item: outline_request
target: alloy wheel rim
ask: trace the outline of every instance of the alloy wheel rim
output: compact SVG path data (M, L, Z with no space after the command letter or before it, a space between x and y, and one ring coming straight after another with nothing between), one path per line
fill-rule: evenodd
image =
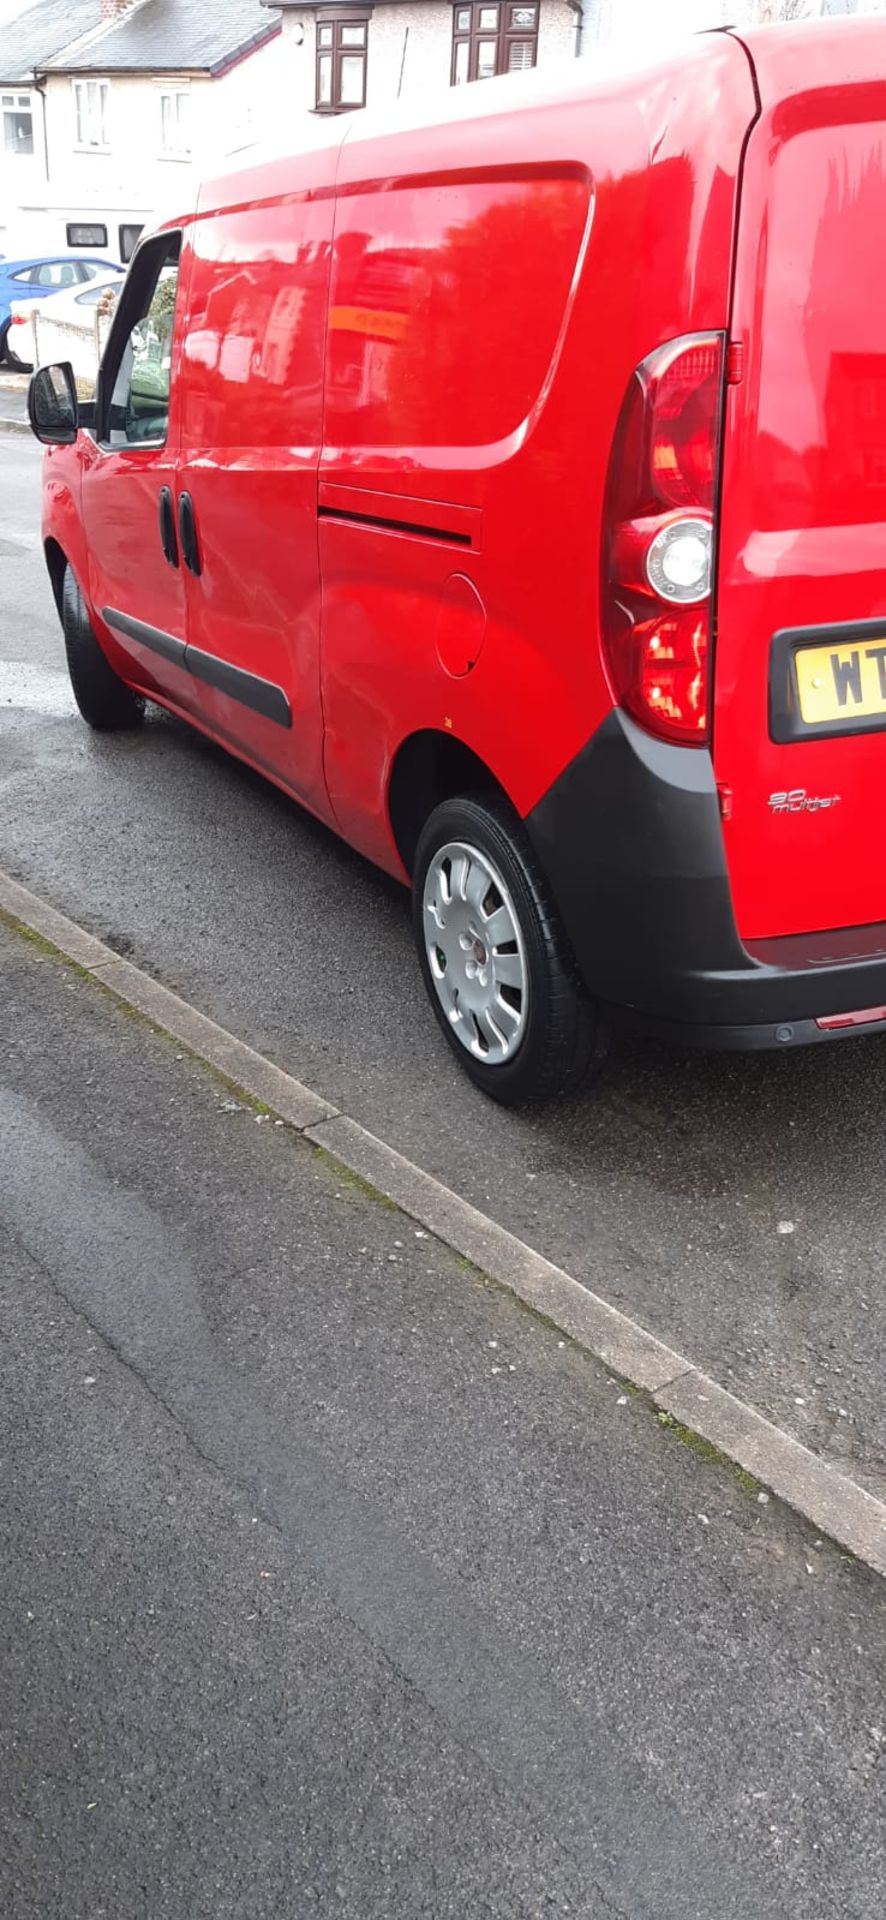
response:
M455 1038L474 1058L493 1068L512 1060L525 1034L530 1000L524 941L516 911L502 875L488 855L466 842L448 842L435 853L426 873L423 894L423 927L430 975L438 999Z

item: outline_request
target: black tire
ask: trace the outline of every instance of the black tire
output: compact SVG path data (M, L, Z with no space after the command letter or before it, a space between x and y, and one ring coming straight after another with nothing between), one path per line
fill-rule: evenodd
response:
M8 323L0 339L0 361L4 361L11 371L28 374L33 371L33 364L22 360L13 352L10 343L11 329Z
M608 1036L596 1009L582 985L547 886L520 821L504 802L484 795L459 797L440 804L428 818L418 843L413 878L413 927L425 986L439 1024L459 1062L475 1084L502 1105L511 1106L534 1104L576 1089L608 1052ZM470 1051L454 1030L435 988L425 937L424 887L428 871L438 853L451 842L467 843L493 862L505 884L522 939L528 992L524 1031L514 1054L496 1064L489 1064Z
M140 724L144 715L144 700L128 688L109 664L93 631L82 595L69 565L64 574L62 594L62 621L69 673L76 702L82 716L92 728L102 731L132 728Z

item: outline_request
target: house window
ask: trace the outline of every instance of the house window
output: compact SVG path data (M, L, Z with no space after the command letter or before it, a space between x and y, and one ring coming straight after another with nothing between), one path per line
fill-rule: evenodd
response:
M188 89L173 89L160 92L161 150L162 156L180 158L189 157L191 151L190 136L190 95Z
M508 72L520 71L535 66L537 58L539 4L520 5L513 0L497 0L497 4L486 4L484 0L471 0L471 4L456 4L453 9L453 45L450 83L456 85Z
M3 93L2 98L4 149L7 153L32 155L34 151L33 120L30 96L26 94Z
M103 224L68 223L66 227L66 244L72 250L79 248L107 248L108 236L107 226Z
M124 223L118 226L119 253L121 260L125 263L129 262L144 228L142 224L130 223Z
M334 113L364 106L366 101L367 48L369 19L368 9L318 9L316 32L316 108L318 112Z
M106 80L73 81L76 121L76 143L79 148L105 150L109 149L108 124L108 100L110 88Z

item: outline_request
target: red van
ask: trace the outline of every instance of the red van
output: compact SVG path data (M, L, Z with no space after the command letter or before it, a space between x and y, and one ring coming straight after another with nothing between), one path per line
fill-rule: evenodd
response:
M879 298L886 185L886 25L843 21L748 34L710 33L655 71L597 79L583 62L553 91L535 75L472 87L444 102L434 124L382 130L364 115L336 124L315 149L204 186L195 211L139 244L90 406L79 408L65 366L34 375L29 412L46 456L44 541L77 701L94 727L133 725L150 699L184 717L270 777L379 865L413 883L419 961L440 1026L474 1081L508 1104L576 1084L613 1023L716 1047L785 1046L886 1027L886 866L875 828L886 803L886 336Z

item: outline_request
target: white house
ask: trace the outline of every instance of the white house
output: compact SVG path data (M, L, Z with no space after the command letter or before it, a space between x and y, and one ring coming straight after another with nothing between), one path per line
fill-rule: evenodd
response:
M593 58L605 44L633 46L653 57L695 31L727 24L884 10L886 0L462 0L298 0L272 0L283 16L284 51L291 79L290 105L297 113L330 114L383 106L396 99L418 98L441 86L466 84L492 75L534 66L545 67L578 57Z
M8 255L82 246L126 260L144 223L192 204L200 174L230 163L281 111L280 14L254 0L68 0L40 0L0 32L0 80L4 133L0 162L0 249Z
M398 99L415 100L446 86L464 84L493 74L568 61L581 52L585 20L600 0L585 0L584 11L576 0L471 0L459 6L444 0L360 0L355 4L316 4L316 0L281 0L284 51L291 80L291 103L297 113L323 115L351 111L367 104L382 108Z
M297 145L316 118L427 97L441 87L469 84L496 73L595 57L604 43L627 43L656 55L693 30L754 19L884 11L886 0L40 0L0 30L3 141L0 156L0 250L8 255L81 246L126 260L144 223L192 205L200 174L232 165L255 144Z

